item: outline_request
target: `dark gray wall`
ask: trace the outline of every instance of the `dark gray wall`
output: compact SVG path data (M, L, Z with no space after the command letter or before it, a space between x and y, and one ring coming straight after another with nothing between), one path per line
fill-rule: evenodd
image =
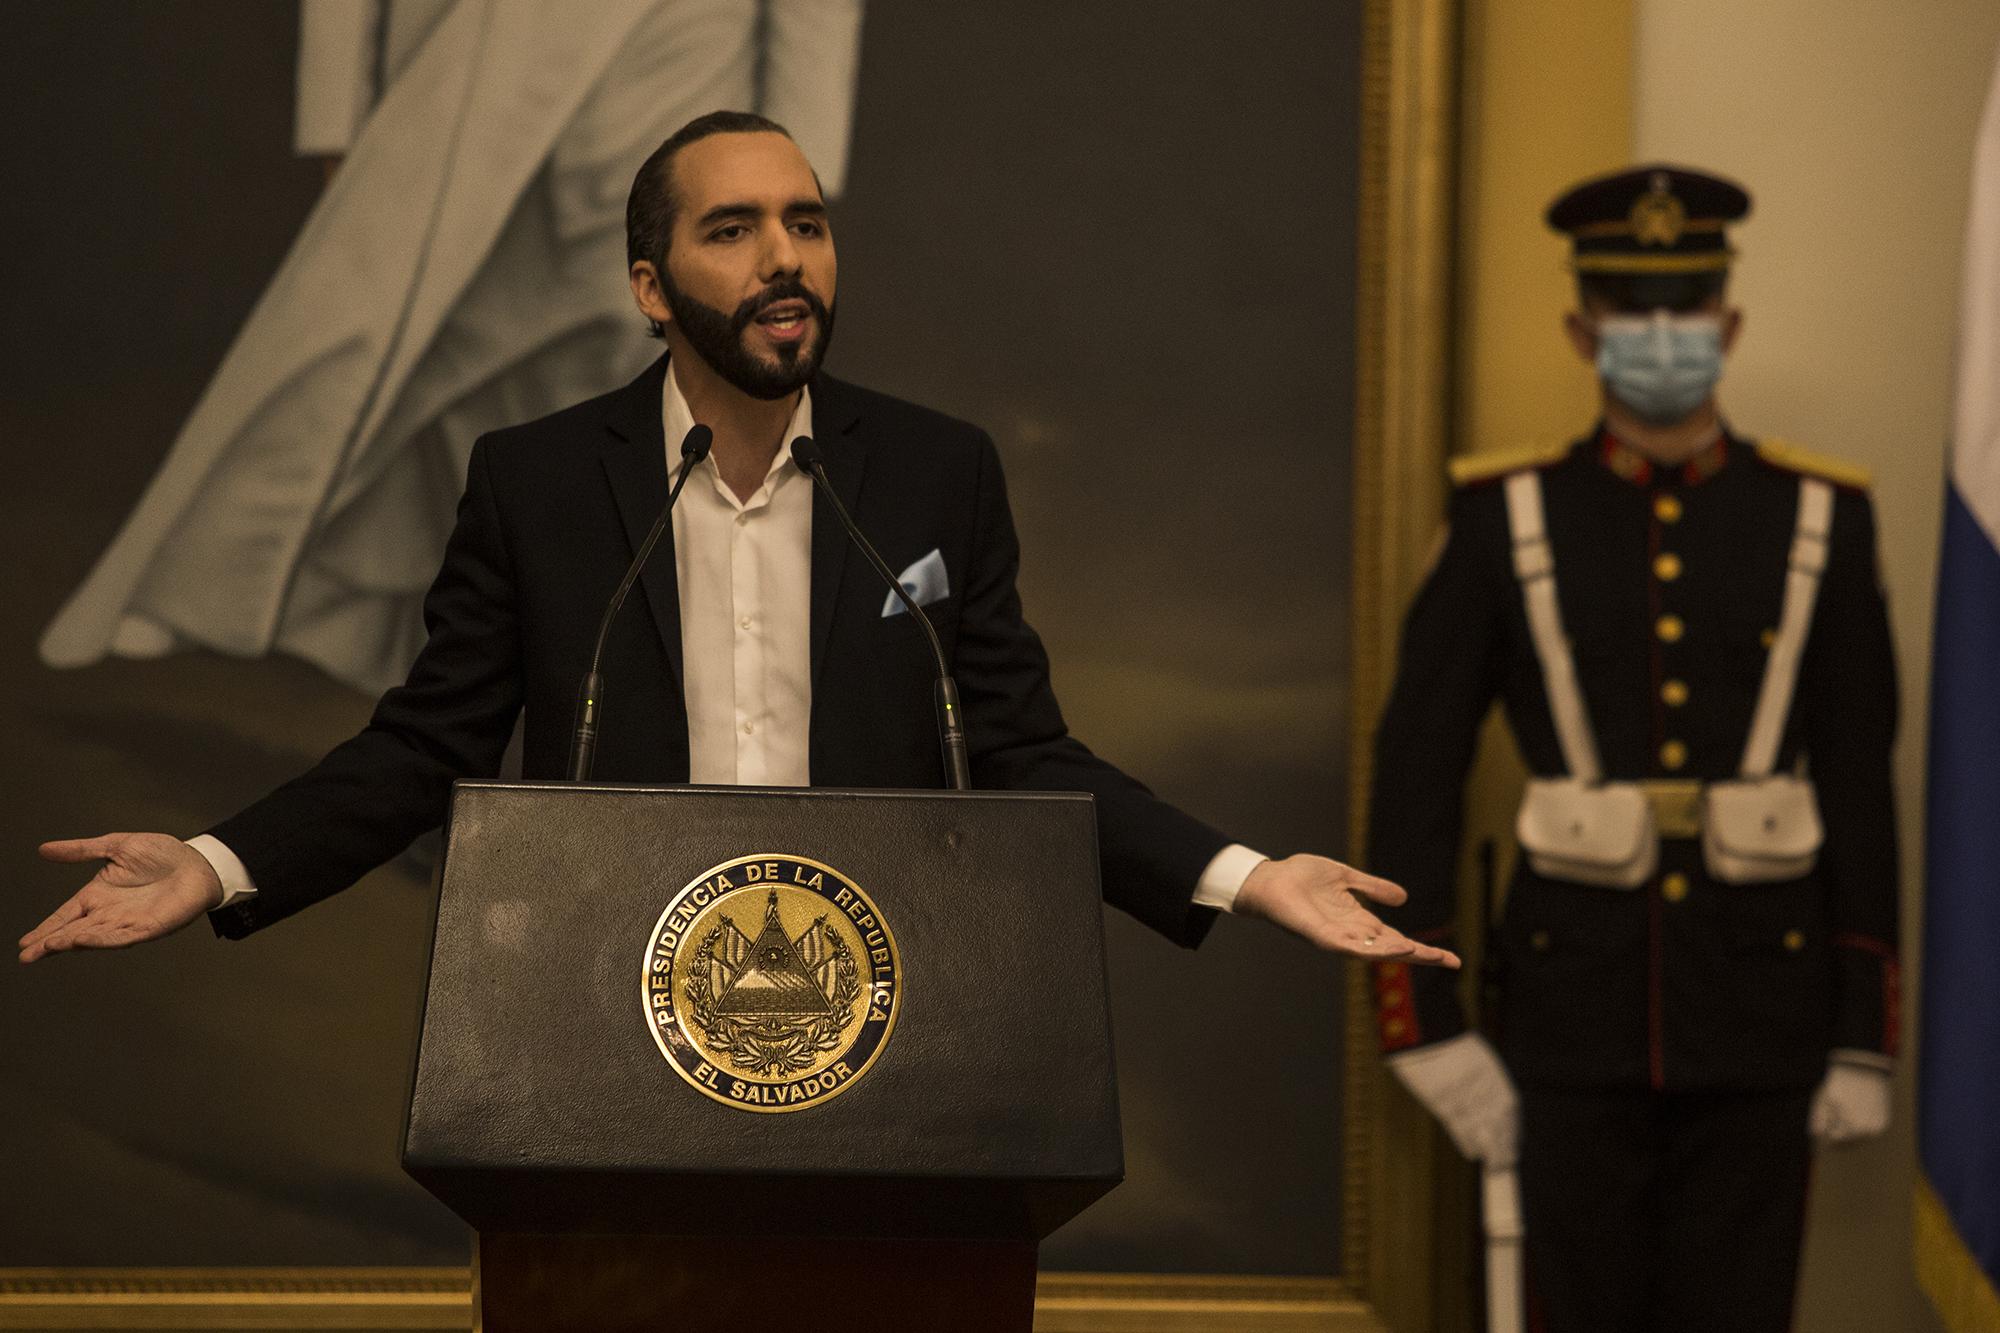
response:
M865 31L851 182L835 219L843 272L836 372L985 424L1005 454L1025 549L1023 588L1075 730L1177 802L1263 849L1341 851L1358 4L1290 0L952 5L876 0ZM296 663L193 656L55 674L34 661L33 640L122 520L318 192L316 168L288 156L293 17L286 5L98 3L0 12L0 103L9 111L0 225L10 295L0 415L14 482L0 493L0 530L14 593L0 607L0 826L14 857L3 901L22 930L68 893L78 877L30 859L36 840L123 827L194 831L293 771L359 724L367 703ZM425 942L426 882L413 867L397 866L258 940L224 947L199 927L151 947L0 972L0 1151L11 1164L0 1264L448 1263L463 1256L463 1231L399 1175L394 1157ZM1191 956L1111 918L1130 1182L1048 1245L1046 1263L1071 1268L1332 1272L1337 1260L1339 968L1259 926L1227 921Z

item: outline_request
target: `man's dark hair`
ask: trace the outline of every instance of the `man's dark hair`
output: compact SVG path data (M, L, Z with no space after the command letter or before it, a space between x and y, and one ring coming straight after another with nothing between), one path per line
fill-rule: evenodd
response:
M1585 273L1577 276L1579 303L1587 307L1594 298L1621 312L1638 313L1660 308L1681 312L1696 311L1708 300L1724 293L1728 272L1717 270L1688 273L1626 274Z
M629 194L626 214L628 266L643 259L653 264L664 280L665 262L670 234L681 201L672 180L672 159L680 150L693 143L721 133L773 132L791 138L784 126L756 113L721 110L698 116L666 139L640 166Z

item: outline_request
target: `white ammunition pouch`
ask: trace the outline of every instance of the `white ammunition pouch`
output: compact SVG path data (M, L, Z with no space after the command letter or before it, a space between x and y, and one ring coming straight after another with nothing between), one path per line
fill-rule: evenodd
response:
M1639 785L1631 783L1587 784L1573 777L1532 779L1528 784L1516 820L1516 835L1533 868L1544 876L1611 888L1634 889L1650 879L1658 862L1659 837L1651 806Z
M1777 774L1708 784L1703 794L1701 837L1706 868L1711 876L1726 883L1744 884L1796 879L1812 871L1824 834L1812 782L1796 776Z
M1546 535L1539 473L1531 469L1507 477L1506 496L1514 564L1568 777L1531 779L1517 817L1516 835L1532 867L1542 875L1600 887L1634 889L1653 877L1661 837L1701 837L1708 874L1722 882L1742 884L1797 878L1811 871L1824 835L1812 784L1802 777L1773 773L1794 690L1801 655L1826 558L1833 492L1825 482L1802 478L1799 510L1783 605L1737 780L1712 783L1604 781L1556 596L1552 553Z

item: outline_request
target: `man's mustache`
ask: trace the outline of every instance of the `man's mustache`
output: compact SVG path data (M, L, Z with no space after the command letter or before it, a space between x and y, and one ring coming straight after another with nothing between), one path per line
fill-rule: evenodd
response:
M739 335L762 313L772 305L785 300L799 300L806 304L823 330L829 325L828 311L824 303L797 278L780 280L741 303L731 318L731 333Z

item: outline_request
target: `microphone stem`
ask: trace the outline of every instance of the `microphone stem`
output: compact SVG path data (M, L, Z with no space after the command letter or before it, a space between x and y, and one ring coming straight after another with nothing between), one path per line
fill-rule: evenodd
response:
M872 545L866 540L826 476L823 464L815 462L810 469L811 476L834 510L849 535L927 636L938 674L934 690L943 760L949 789L963 791L971 789L969 757L958 693L933 624Z
M940 674L934 686L942 748L949 788L956 791L967 791L971 789L969 757L955 680L948 674Z
M589 668L579 687L575 722L569 759L569 781L588 782L593 767L603 684L600 669L611 626L655 546L669 526L675 504L694 467L700 460L684 450L681 465L666 503L624 575L608 605L600 624Z

